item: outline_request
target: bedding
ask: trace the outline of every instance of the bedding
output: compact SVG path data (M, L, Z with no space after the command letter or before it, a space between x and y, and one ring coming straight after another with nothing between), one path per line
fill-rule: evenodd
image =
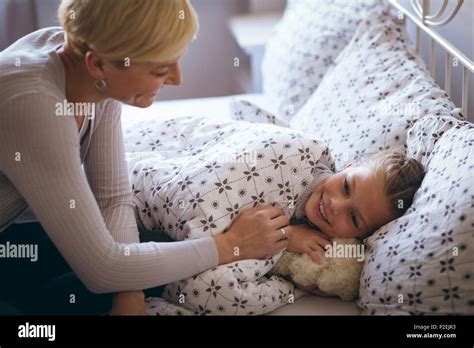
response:
M358 25L371 9L383 8L383 0L289 0L283 17L277 25L274 33L265 48L265 53L262 64L263 91L275 106L276 110L270 110L283 121L289 122L296 112L302 107L317 88L327 71L333 66L337 56L348 43L355 32Z
M246 100L234 100L229 103L230 115L233 119L253 123L266 123L276 125L283 127L289 127L288 123L282 120L272 113L250 101Z
M270 204L282 207L288 217L295 216L300 219L304 204L314 185L334 168L328 149L313 137L297 131L268 124L229 121L225 122L204 117L187 116L164 120L151 120L146 123L130 121L125 130L125 139L127 158L139 221L146 230L160 229L174 240L198 238L224 232L241 212L261 204ZM264 260L245 260L217 267L191 278L167 285L161 299L155 298L148 300L148 314L264 314L295 300L303 292L295 292L293 284L279 277L266 275L280 256L281 252Z
M149 108L145 109L140 109L123 104L122 117L122 125L125 133L129 131L138 124L143 124L152 120L158 119L161 121L181 115L185 115L194 114L204 116L219 115L219 119L227 121L231 119L235 119L239 116L232 115L233 110L238 112L239 108L229 108L230 104L238 105L241 99L258 105L258 110L263 106L266 111L269 106L269 100L265 95L259 94L244 94L240 95L177 100L161 101L154 104ZM295 302L287 304L273 311L265 314L269 316L288 315L360 315L361 310L357 305L357 301L343 301L339 298L323 297L304 292L298 289L294 289L295 295ZM156 241L165 242L171 240L167 236L155 230L152 232L146 232L145 241ZM249 122L252 120L252 110L246 108L242 113ZM160 301L160 298L155 297L147 298L148 306L152 306L154 301ZM183 308L175 307L176 312L180 312ZM166 306L175 306L165 300Z
M293 303L283 306L268 314L270 316L280 315L319 316L330 316L335 315L337 316L360 315L362 310L356 305L357 301L343 301L339 298L333 297L326 297L315 295L306 294L306 295L298 299Z
M472 125L462 122L463 117L444 91L440 89L429 75L421 59L410 46L405 30L390 13L373 12L359 27L351 42L338 57L336 66L328 72L317 90L290 122L291 127L309 132L327 143L339 169L351 158L389 148L403 149L421 161L427 173L422 186L415 196L413 204L404 216L384 226L365 241L368 247L365 264L361 277L360 297L358 304L363 310L362 314L378 315L473 314L474 286L472 278L473 260L472 252L474 220L472 183Z
M319 87L303 107L290 121L290 126L312 134L327 144L331 150L338 170L354 158L386 149L406 150L407 132L417 120L429 115L449 117L455 106L444 90L440 89L433 80L426 69L423 61L411 47L404 26L388 12L373 11L359 27L352 40L339 56L333 69L327 73Z
M474 288L472 274L474 263L472 254L474 221L472 161L473 131L472 124L461 122L463 118L445 92L437 86L427 71L422 60L409 46L409 41L404 28L388 13L381 13L377 9L359 27L350 43L331 66L320 85L307 101L302 96L301 108L294 117L279 118L279 113L271 113L249 101L233 101L228 108L229 97L161 103L157 107L168 118L184 112L194 114L202 110L201 115L219 114L214 120L228 121L229 117L254 123L251 128L261 122L293 127L327 143L335 157L337 167L341 168L346 161L358 156L388 148L402 148L421 161L427 172L421 188L416 195L412 207L400 218L384 226L367 239L368 252L361 280L359 306L365 314L376 315L473 314ZM222 287L212 275L197 286L193 286L185 280L181 287L172 284L165 298L151 298L147 300L150 314L290 314L336 314L333 308L320 312L319 303L332 301L344 307L342 314L359 314L355 304L315 296L299 297L303 294L282 279L263 277L251 282L254 290L256 284L271 284L278 288L278 294L262 287L263 294L274 298L259 305L255 300L256 292L245 288L245 281L236 288L246 299L229 297L222 305L202 301L207 298L212 302L223 293ZM156 116L156 112L150 112L148 120L125 120L130 148L137 142L132 159L142 150L149 151L154 141L145 144L140 142L153 134L146 131L138 138L134 128L145 130L145 125ZM279 105L270 94L261 96L271 105ZM292 294L295 302L284 306ZM148 178L145 170L142 175L144 180ZM308 302L314 306L310 310L307 306ZM242 274L251 269L242 268Z
M361 278L359 306L363 309L363 314L378 315L424 315L459 314L470 315L474 314L474 280L473 276L474 264L474 171L474 125L448 117L443 118L432 116L418 121L409 132L408 145L408 153L421 161L427 173L420 188L416 194L413 203L404 216L386 225L366 240L367 248L366 261Z

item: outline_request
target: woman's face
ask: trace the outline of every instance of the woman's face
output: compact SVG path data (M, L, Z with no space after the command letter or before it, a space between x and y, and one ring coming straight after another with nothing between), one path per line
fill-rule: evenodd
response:
M107 83L107 87L104 93L105 97L114 99L130 105L142 108L149 107L155 100L156 95L163 85L172 85L177 86L182 83L182 78L179 60L181 56L168 61L157 63L135 63L131 62L129 67L118 67L111 63L104 64L103 68Z
M315 225L330 238L339 237L364 237L393 218L388 201L383 190L383 178L377 177L371 169L363 166L346 168L342 171L331 176L316 186L305 206L305 214L311 223Z

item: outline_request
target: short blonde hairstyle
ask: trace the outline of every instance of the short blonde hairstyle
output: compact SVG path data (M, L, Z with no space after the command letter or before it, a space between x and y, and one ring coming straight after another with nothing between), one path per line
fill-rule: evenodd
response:
M385 195L390 205L392 214L394 219L403 215L412 203L415 194L421 184L425 174L423 167L420 162L413 158L406 156L403 152L394 150L385 150L378 153L356 160L355 165L367 166L373 170L376 176L381 176L384 182L383 186Z
M198 30L198 21L196 13L188 0L62 0L58 10L58 18L65 32L65 40L78 59L82 59L88 50L92 50L105 59L113 61L124 61L127 57L132 62L159 62L172 59L181 53L196 35Z

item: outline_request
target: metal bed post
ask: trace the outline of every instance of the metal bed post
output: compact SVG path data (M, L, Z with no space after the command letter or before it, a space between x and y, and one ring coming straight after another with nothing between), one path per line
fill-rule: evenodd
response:
M451 54L448 52L446 52L446 56L445 73L445 89L448 95L451 97L451 74L452 68L451 70L452 65L451 58L452 60Z
M448 0L443 0L443 4L435 14L429 15L430 0L409 0L414 13L406 8L397 0L389 0L390 4L400 11L403 15L408 17L416 26L416 39L415 46L418 53L420 52L421 31L425 32L431 39L430 46L430 61L429 70L432 77L435 78L436 64L436 44L440 45L446 51L445 72L445 89L449 96L451 96L452 65L455 59L461 63L463 67L461 104L463 114L467 115L469 83L469 73L474 73L474 63L466 56L438 33L430 28L432 26L441 26L450 22L458 12L464 0L457 0L456 6L446 18L441 19L447 7Z

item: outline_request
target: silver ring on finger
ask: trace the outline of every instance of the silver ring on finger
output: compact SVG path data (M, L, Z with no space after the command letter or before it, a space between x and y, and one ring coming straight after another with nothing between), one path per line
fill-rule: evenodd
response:
M281 235L281 239L286 239L287 237L286 233L284 229L285 228L280 228Z

